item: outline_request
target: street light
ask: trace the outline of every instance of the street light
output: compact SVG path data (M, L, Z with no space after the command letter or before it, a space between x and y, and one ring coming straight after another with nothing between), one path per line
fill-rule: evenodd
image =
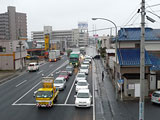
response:
M105 20L112 23L115 27L115 36L116 34L115 39L116 44L115 47L116 63L116 69L115 78L116 92L116 99L118 99L118 88L117 84L118 80L117 75L117 63L118 65L117 60L118 62L117 57L117 45L118 47L117 42L117 25L112 21L108 19L104 18L92 18L92 20L96 20L100 19L101 20Z

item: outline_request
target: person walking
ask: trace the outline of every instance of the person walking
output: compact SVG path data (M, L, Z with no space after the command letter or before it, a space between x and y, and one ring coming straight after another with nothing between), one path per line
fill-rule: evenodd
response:
M104 79L104 71L102 71L102 82Z

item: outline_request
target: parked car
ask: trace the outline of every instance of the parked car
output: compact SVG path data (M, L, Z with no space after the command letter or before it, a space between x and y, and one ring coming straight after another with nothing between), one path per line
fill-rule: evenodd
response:
M29 63L27 70L30 72L33 71L38 71L39 69L39 64L37 63Z
M79 70L81 73L85 73L87 76L89 71L88 65L86 65L82 64Z
M90 107L91 105L91 99L92 97L89 91L89 89L82 89L84 90L80 90L76 93L78 94L73 97L77 98L75 100L75 106L78 107Z
M151 102L154 103L160 104L160 91L154 91L151 95Z
M69 78L69 73L66 71L60 71L58 78L59 77L64 77L67 81Z
M87 78L85 74L86 73L78 73L76 76L75 80L76 80L77 83L79 80L86 80Z
M74 84L76 85L76 92L78 92L80 90L84 89L88 89L89 84L88 83L86 80L80 80L76 83L78 84Z
M66 71L70 74L68 75L72 75L74 70L74 67L72 65L69 65L66 67Z
M57 77L54 81L54 86L60 90L64 90L66 87L66 79L63 77Z

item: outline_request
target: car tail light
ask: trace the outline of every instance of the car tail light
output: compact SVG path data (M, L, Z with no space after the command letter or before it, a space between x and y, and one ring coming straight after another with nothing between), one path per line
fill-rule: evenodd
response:
M159 103L160 102L160 98L158 98Z

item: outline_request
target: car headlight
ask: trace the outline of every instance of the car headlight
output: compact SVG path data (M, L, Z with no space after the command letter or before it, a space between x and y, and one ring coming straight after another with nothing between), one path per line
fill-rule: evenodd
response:
M75 64L78 65L78 63Z

